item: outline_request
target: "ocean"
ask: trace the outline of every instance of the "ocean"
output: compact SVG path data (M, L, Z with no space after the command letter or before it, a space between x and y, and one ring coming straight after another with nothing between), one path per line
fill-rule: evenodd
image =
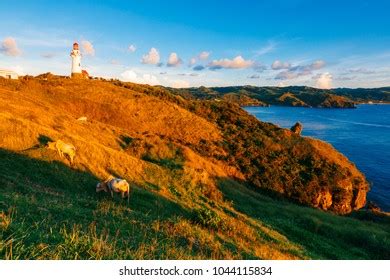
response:
M290 128L298 121L303 124L303 130L302 135L314 137L325 141L332 144L335 148L346 156L364 173L367 179L371 184L371 189L367 199L372 201L381 207L384 211L390 211L390 105L381 104L377 105L362 104L358 105L357 109L327 109L273 106L269 107L245 107L244 109L255 116L260 120L264 122L270 122L285 128Z

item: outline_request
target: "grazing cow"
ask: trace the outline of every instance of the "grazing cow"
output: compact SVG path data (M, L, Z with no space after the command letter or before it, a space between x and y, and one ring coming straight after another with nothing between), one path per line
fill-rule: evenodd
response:
M130 189L129 184L126 180L118 178L112 177L114 176L109 176L106 180L97 184L96 188L96 192L104 191L106 192L110 191L112 198L114 192L119 193L121 193L122 198L125 198L126 195L129 204L129 191Z
M72 144L68 144L62 141L62 140L58 140L54 142L48 142L46 147L49 149L57 151L61 158L65 155L69 156L70 162L73 166L74 158L76 153L76 149Z

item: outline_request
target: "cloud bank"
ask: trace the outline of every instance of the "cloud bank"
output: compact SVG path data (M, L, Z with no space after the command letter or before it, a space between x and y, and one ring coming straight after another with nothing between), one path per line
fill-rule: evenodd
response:
M125 72L121 73L121 76L124 81L127 81L142 84L156 85L161 83L157 79L154 75L148 74L139 74L132 70L126 70Z
M311 75L313 71L318 70L322 68L326 65L325 61L321 60L318 60L311 63L312 64L305 65L289 66L287 70L278 73L275 78L277 80L285 80L294 79L303 76ZM287 64L285 65L277 63L275 66L277 67L287 66ZM280 69L285 69L283 68L278 68Z
M276 60L272 63L271 68L274 70L289 69L291 67L290 63L286 62L283 62L279 60Z

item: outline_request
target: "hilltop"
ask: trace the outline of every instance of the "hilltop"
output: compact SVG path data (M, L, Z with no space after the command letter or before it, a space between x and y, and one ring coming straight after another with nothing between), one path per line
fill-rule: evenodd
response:
M363 88L351 89L346 88L328 89L320 89L303 86L273 87L239 86L231 86L229 87L205 87L182 89L169 89L173 92L187 98L206 100L219 99L234 102L242 106L267 106L272 105L302 107L335 108L354 108L355 104L371 102L378 103L390 103L390 87L367 89Z
M299 136L269 123L262 123L234 103L221 100L195 100L184 97L164 88L113 81L68 79L54 76L43 76L13 81L0 79L0 155L0 189L1 229L0 254L5 258L67 258L202 259L208 258L227 259L383 258L387 258L390 246L388 239L389 225L387 217L377 217L364 210L347 216L338 216L332 213L347 214L364 207L368 184L363 174L345 157L328 144L318 140ZM96 183L111 174L125 178L131 183L130 206L117 197L113 200L107 195L95 193ZM47 141L59 139L73 144L77 151L74 167L54 152L45 148ZM78 117L86 117L87 121L78 121Z

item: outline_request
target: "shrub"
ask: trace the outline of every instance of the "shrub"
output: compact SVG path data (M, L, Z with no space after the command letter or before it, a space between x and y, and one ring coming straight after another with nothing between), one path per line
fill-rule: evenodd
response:
M193 213L193 220L194 222L203 226L207 228L215 230L222 229L223 227L223 219L214 211L208 208L204 207L196 209L195 209Z
M171 185L169 185L168 188L171 193L175 196L177 197L181 197L182 196L180 192L177 190L175 186Z

